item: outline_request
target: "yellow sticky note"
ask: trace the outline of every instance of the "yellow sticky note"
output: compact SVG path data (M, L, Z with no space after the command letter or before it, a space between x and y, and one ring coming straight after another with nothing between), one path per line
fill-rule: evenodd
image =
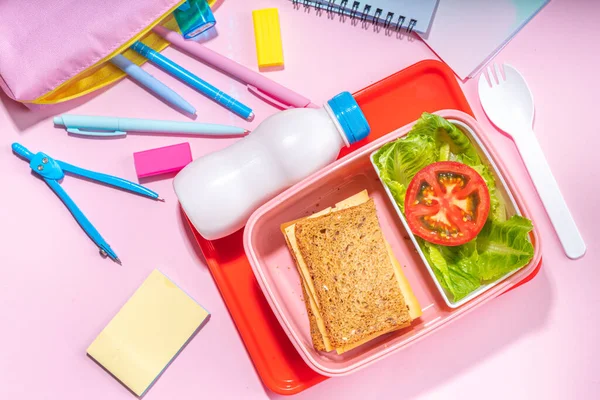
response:
M142 396L153 382L168 365L210 314L158 270L154 270L87 349L87 353L137 395Z
M266 9L255 10L252 12L255 36L256 48L259 68L267 67L280 66L284 64L282 43L280 27L278 11L275 7Z

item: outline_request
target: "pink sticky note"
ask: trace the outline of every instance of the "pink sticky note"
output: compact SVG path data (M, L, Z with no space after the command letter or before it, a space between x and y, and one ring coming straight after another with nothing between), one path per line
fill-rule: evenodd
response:
M179 171L192 161L191 151L189 143L185 142L180 144L153 149L134 153L134 160L137 176L141 178Z

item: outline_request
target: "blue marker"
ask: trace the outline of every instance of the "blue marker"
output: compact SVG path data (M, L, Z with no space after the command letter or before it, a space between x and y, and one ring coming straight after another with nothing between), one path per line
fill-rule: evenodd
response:
M153 76L145 71L125 57L119 54L112 58L111 62L134 80L149 90L168 103L192 115L196 114L195 108L178 94Z
M252 120L255 116L250 108L188 71L164 56L138 41L133 44L131 48L167 72L188 84L206 96L217 102L236 114L247 120Z

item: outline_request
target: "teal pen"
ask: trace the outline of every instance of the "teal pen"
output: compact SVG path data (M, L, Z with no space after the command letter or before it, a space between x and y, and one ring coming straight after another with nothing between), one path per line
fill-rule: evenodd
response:
M173 90L122 55L120 54L111 59L111 63L119 68L134 80L168 103L190 114L195 115L196 111L194 107Z
M138 41L131 46L131 48L172 75L193 87L206 96L217 102L231 111L245 119L250 121L254 118L254 114L250 108L208 83L164 56Z

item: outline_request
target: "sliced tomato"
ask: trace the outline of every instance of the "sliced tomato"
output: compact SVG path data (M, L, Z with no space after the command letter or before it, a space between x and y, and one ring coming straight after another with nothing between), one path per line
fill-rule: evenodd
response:
M462 163L451 161L444 161L431 164L419 171L414 177L408 186L405 200L405 214L409 227L414 234L430 242L448 246L455 246L463 244L475 238L483 227L488 216L490 205L490 198L488 189L483 178L472 168Z

